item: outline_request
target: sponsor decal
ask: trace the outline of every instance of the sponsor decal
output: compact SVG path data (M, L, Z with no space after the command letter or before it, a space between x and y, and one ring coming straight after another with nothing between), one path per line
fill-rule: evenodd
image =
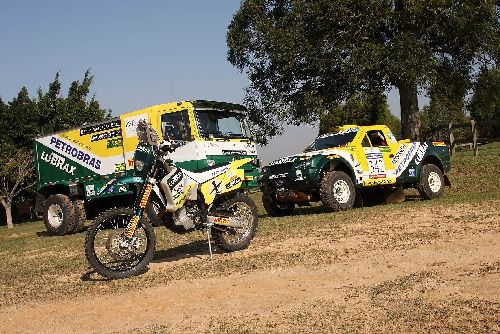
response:
M392 133L393 132L388 131L387 134L387 136L389 140L389 142L394 143L398 142L397 141L395 137Z
M274 174L269 176L269 178L270 180L280 178L286 178L287 176L287 174L286 173L283 173L279 174Z
M108 149L112 148L121 147L123 143L123 139L121 138L118 138L114 139L109 139L107 142L107 147Z
M428 147L428 143L423 143L419 148L416 153L415 162L415 164L419 165L422 161L425 155L426 151Z
M116 186L112 183L116 180L115 179L111 179L102 187L100 189L97 194L100 195L104 193L110 193L114 192L114 186Z
M107 139L121 136L121 130L117 129L119 130L115 130L92 135L91 138L91 142L93 142Z
M61 140L56 137L51 136L49 145L58 150L68 155L85 164L98 170L101 168L101 160L93 157L81 150Z
M94 125L85 126L80 129L80 136L83 136L89 134L103 131L117 128L121 127L120 120L112 120L112 121L105 123Z
M222 150L222 153L225 155L246 155L246 151L244 150Z
M126 169L125 163L118 163L120 164L115 164L114 167L114 171L118 173L119 172L124 172Z
M90 184L85 186L86 196L89 197L95 196L95 188L94 184Z
M215 224L219 224L226 225L230 223L230 219L226 217L214 217L213 222Z
M270 163L269 166L272 166L282 164L290 163L295 161L296 157L292 156L293 157L287 157L276 160Z
M181 170L179 169L177 169L177 170L167 181L169 188L172 188L181 181L183 174Z
M143 120L147 122L148 120L148 115L146 114L141 114L135 116L127 117L124 119L125 127L125 137L127 138L137 136L137 132L136 132L139 121Z
M393 179L381 178L383 179L376 179L364 180L363 182L364 186L368 186L383 185L391 184L395 183L395 180Z
M236 177L233 178L230 182L225 185L226 189L228 189L232 188L238 184L242 182L241 178L240 178L236 176Z
M414 168L410 168L408 171L410 177L415 177L416 175L416 170Z
M128 159L127 161L127 165L130 167L134 167L135 161L134 163L134 159Z
M404 155L396 167L396 176L400 176L402 173L408 166L410 162L413 158L414 157L419 146L419 143L410 143Z
M61 137L83 148L89 151L93 150L91 148L91 147L75 139L71 138L68 136L64 134L60 134Z
M126 192L127 190L127 189L126 185L120 185L118 189L119 192Z
M406 148L406 145L402 144L399 147L397 152L392 159L393 166L394 165L395 165L403 154Z
M380 152L388 153L392 151L391 150L390 147L379 147Z
M42 151L41 154L41 159L52 165L57 168L69 174L74 176L74 172L76 169L76 167L71 165L65 161L67 159L53 152L49 154L48 152Z

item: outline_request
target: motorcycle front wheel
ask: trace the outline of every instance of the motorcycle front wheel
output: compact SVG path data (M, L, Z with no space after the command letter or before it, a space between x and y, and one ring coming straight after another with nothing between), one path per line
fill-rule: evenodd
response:
M242 226L241 228L223 227L212 227L212 234L217 245L224 250L229 252L241 250L248 247L256 232L258 224L258 217L256 204L247 194L238 194L222 204L219 209L240 222Z
M129 277L142 273L152 259L154 254L156 240L153 228L145 215L139 223L131 240L125 239L126 227L134 215L133 208L114 208L106 211L97 217L87 232L85 242L85 253L88 261L95 270L103 276L112 279L116 279Z

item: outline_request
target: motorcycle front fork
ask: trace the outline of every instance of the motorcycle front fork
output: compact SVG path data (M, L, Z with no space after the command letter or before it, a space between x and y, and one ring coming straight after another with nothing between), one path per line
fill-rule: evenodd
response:
M127 240L131 240L134 234L138 224L144 214L144 210L151 194L153 187L153 183L148 180L143 186L138 197L134 206L134 215L127 225L127 229L126 236Z

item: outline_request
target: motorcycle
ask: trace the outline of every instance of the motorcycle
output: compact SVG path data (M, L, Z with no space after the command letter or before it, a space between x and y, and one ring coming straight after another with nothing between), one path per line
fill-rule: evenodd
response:
M116 207L108 210L96 217L86 234L85 245L86 258L96 272L107 278L114 279L129 277L144 272L154 255L156 239L152 223L164 226L177 233L183 233L199 230L205 230L207 235L210 257L212 257L211 239L222 249L229 252L245 249L254 237L258 224L256 204L241 188L244 178L244 171L241 167L253 159L238 159L226 164L215 165L196 172L191 172L177 167L168 156L176 148L168 139L160 144L158 136L150 124L141 121L137 128L139 143L134 154L135 172L143 182L137 194L133 207Z

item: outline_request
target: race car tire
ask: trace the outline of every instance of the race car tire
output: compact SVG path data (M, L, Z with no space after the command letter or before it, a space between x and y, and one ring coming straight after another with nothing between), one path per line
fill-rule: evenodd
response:
M295 207L295 203L284 203L278 202L270 195L263 194L262 197L262 202L265 210L270 216L277 217L285 216L290 215L293 211Z
M352 208L354 204L356 196L356 193L354 185L350 177L345 172L339 171L327 171L322 178L320 185L320 196L323 203L334 211L344 211Z
M417 189L418 189L420 196L424 199L432 199L440 197L443 193L445 184L444 176L442 172L436 165L432 164L425 164L422 168L418 185Z

